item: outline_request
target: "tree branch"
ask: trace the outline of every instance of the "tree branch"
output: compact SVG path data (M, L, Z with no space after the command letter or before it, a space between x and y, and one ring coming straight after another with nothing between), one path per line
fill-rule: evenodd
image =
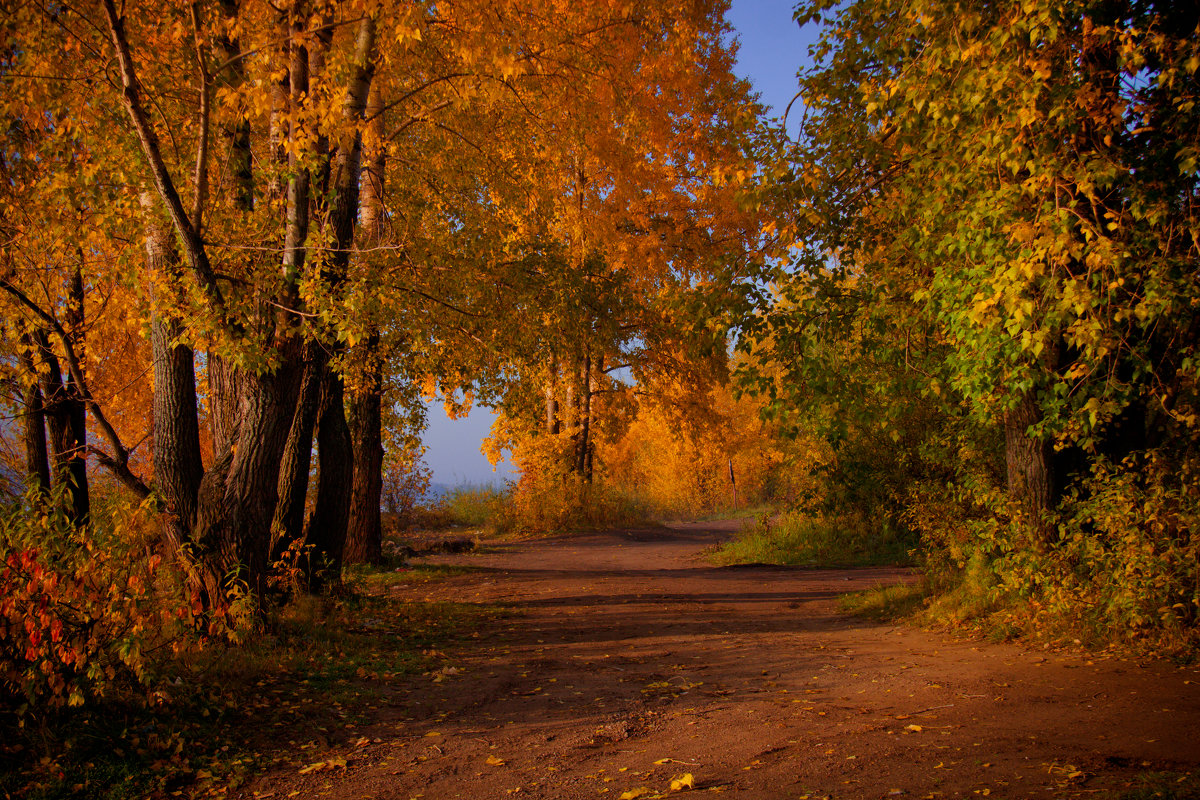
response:
M94 451L102 464L110 469L119 480L144 499L151 491L128 467L129 450L124 447L115 429L108 420L99 404L93 397L87 384L70 336L58 320L35 303L19 288L5 278L0 280L0 286L20 303L27 308L53 331L61 341L69 372L80 393L81 398L91 412L94 419L113 451L112 455Z
M222 320L226 317L225 302L198 231L184 209L181 199L163 158L157 137L147 118L139 90L137 76L124 26L124 18L118 14L112 0L103 0L103 6L119 64L123 89L122 97L160 197L166 207L175 229L182 240L189 264L204 293L219 313Z

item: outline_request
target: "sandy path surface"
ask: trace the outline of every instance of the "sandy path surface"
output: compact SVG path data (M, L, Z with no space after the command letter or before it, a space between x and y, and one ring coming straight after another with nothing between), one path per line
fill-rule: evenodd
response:
M243 796L381 798L644 798L670 794L671 778L690 773L695 791L744 798L1008 797L1013 798L1106 797L1146 771L1190 772L1200 766L1200 669L993 645L855 619L836 611L837 595L908 577L898 569L824 570L763 567L714 568L701 558L703 549L733 534L738 524L719 522L583 534L486 548L479 554L431 557L428 561L476 567L471 573L397 590L410 599L450 600L512 609L473 638L445 653L450 669L383 694L377 718L340 770L298 775L294 770L261 776L243 789Z

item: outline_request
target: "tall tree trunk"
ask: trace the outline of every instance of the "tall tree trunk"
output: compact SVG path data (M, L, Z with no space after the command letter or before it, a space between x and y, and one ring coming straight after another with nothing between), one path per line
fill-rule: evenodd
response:
M279 482L279 494L272 522L272 561L277 561L290 546L303 539L313 437L320 408L321 385L328 359L325 349L317 342L311 341L306 344L297 404L293 416L282 460Z
M41 388L38 383L34 357L35 345L28 333L21 336L20 364L21 372L28 380L22 396L23 436L25 455L25 472L28 489L34 492L38 498L44 498L51 486L49 458L46 435L46 425Z
M327 367L322 381L320 411L317 426L318 466L317 489L313 512L306 526L305 539L312 547L312 571L309 576L310 587L317 592L325 582L336 583L340 578L340 572L346 540L354 466L352 443L344 412L344 388L341 376Z
M1047 544L1052 540L1053 530L1046 517L1055 504L1060 487L1057 479L1053 448L1050 442L1029 433L1029 428L1042 420L1041 412L1033 392L1027 392L1020 397L1017 405L1004 418L1006 452L1007 483L1010 498L1030 517L1030 523L1038 544Z
M561 429L559 415L559 406L557 398L558 374L559 368L557 354L552 351L550 358L549 376L545 390L545 429L547 434L553 436L558 434Z
M346 563L379 563L382 559L382 541L381 508L383 448L382 443L382 383L381 366L378 359L379 336L376 331L367 339L365 357L369 360L364 388L350 397L350 427L353 452L353 483L351 493L350 518L346 542L345 559Z
M34 335L42 363L40 388L49 437L52 484L63 491L69 517L74 524L85 524L90 510L85 456L86 434L84 429L85 415L82 402L75 396L69 383L64 382L59 361L50 346L49 337L42 331Z
M338 581L345 547L350 516L350 499L354 468L354 449L345 414L344 383L341 375L327 365L322 382L320 415L317 423L318 481L313 513L306 527L306 541L314 547L313 555L329 581ZM332 188L333 204L330 215L334 248L322 275L331 292L338 294L345 283L359 212L359 192L362 169L363 137L356 123L352 132L342 136L332 157L328 179ZM355 68L348 86L344 114L347 122L360 123L367 108L374 71L375 45L375 20L367 15L360 23L356 39ZM339 342L331 347L331 361L336 361L346 348ZM317 589L323 578L315 573L309 581Z
M239 209L248 210L254 208L254 186L251 151L251 128L248 119L239 115L224 119L221 125L221 135L225 142L226 172L232 176L235 189L235 201ZM224 25L222 30L213 40L222 69L213 77L217 86L232 91L243 85L246 79L245 62L238 38L228 33L235 28L239 12L240 0L220 0L220 10Z
M195 520L198 492L203 473L200 445L194 357L192 349L177 341L182 331L179 323L161 313L166 299L151 295L151 339L153 366L153 464L155 489L170 516L168 532L176 549L185 542ZM155 285L154 276L176 277L180 264L168 229L154 217L153 198L146 192L142 197L146 243L146 262L151 286Z
M71 456L68 463L71 484L69 489L74 519L77 523L86 523L90 516L90 492L87 471L87 409L85 401L85 387L69 372L64 377L64 385L67 390L67 406L70 430L69 439L64 445L70 448ZM84 323L85 315L85 299L82 275L82 251L78 251L79 260L72 275L67 306L67 321L68 329L80 366L86 363Z
M346 563L378 563L382 561L382 528L381 519L383 446L382 439L383 375L379 352L380 336L378 327L373 327L362 348L361 360L365 362L363 383L349 398L349 415L354 467L345 556ZM363 143L358 239L369 247L381 245L386 237L384 202L386 165L385 108L378 86L374 84L369 92L366 113L368 121Z
M586 351L581 361L579 378L580 384L580 416L578 434L576 442L574 472L586 483L591 483L590 465L591 461L591 402L592 398L591 377L591 353Z

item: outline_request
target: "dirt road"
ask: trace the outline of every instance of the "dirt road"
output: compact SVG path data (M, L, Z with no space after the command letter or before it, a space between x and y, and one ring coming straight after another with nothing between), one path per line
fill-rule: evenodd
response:
M505 545L481 553L429 559L478 569L436 583L401 588L413 597L504 606L513 611L446 656L447 668L382 701L386 708L348 756L345 769L299 775L293 770L260 777L245 788L243 796L379 798L630 798L672 794L670 784L739 798L1116 797L1139 772L1194 772L1200 765L1200 669L964 641L908 628L875 624L837 613L836 597L844 592L907 578L902 569L824 570L759 567L714 568L701 557L701 550L733 533L735 523L695 523L656 529L603 532Z

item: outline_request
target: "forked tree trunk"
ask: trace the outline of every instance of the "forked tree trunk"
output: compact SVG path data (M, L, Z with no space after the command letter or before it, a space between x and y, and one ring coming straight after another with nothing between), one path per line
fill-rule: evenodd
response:
M261 375L239 374L238 416L234 422L238 432L235 446L219 455L202 480L193 539L200 562L206 566L205 585L212 591L223 593L226 576L236 575L245 581L251 591L260 597L265 588L269 563L270 532L278 495L278 481L282 457L295 407L298 384L298 343L291 341L280 344L282 367L272 373Z

